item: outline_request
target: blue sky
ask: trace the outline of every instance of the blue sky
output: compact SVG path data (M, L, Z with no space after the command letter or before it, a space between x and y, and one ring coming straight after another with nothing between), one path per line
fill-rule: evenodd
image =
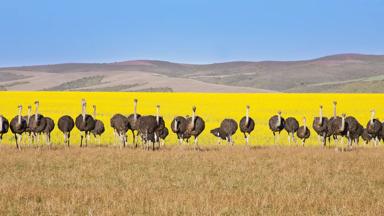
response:
M47 0L3 0L0 5L0 66L5 66L75 62L108 62L133 59L155 59L191 63L207 63L238 60L285 60L306 59L339 53L353 53L384 54L384 0L268 0L263 1L249 0L189 0L149 0L127 1L68 0L57 1Z

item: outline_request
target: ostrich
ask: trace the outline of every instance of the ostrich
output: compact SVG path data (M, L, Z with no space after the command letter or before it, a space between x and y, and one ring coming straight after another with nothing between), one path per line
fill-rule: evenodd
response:
M1 144L3 137L3 135L7 133L9 129L9 121L2 115L0 115L0 144Z
M141 117L141 115L137 113L137 108L138 100L136 99L134 99L134 113L128 116L129 128L129 130L131 130L133 137L133 143L137 148L137 142L136 138L135 131L139 131L138 130L137 120Z
M304 116L303 121L303 126L300 126L297 131L296 133L298 138L302 140L302 145L303 147L305 142L310 136L310 131L308 127L307 128L306 119Z
M232 137L236 132L238 128L237 122L235 120L231 119L225 119L221 122L220 127L220 133L222 132L225 136L228 143L233 145L234 143Z
M285 126L285 121L283 117L281 117L281 111L278 111L277 115L272 116L269 120L269 127L273 134L274 138L274 146L276 143L276 132L279 135L284 128Z
M111 118L110 123L111 127L114 129L115 139L115 145L116 143L116 137L119 136L121 143L120 148L123 147L125 147L127 142L127 138L126 134L129 129L130 129L129 124L128 118L121 114L116 114Z
M195 137L194 138L194 142L195 150L199 149L198 144L198 138L200 134L204 131L205 127L205 121L200 117L196 115L196 106L193 106L192 109L192 117L187 118L186 121L186 130L184 134L186 137L191 136Z
M357 130L349 134L350 138L352 141L351 143L357 146L359 141L359 137L363 135L364 131L364 127L359 123L358 122L357 129ZM353 147L351 144L351 148Z
M158 105L157 104L156 109L157 109L156 116L151 115L145 116L140 117L137 122L139 130L139 134L141 135L145 149L149 150L149 142L152 142L152 150L155 150L155 142L158 142L160 131L164 129L165 125L163 118L159 115L160 110L160 106Z
M321 142L323 148L326 144L327 126L328 122L328 118L323 116L323 107L324 106L320 105L320 110L319 117L315 117L313 122L313 126L312 126L315 132L318 134L319 142Z
M344 136L347 134L347 130L348 126L345 120L346 116L345 113L344 115L343 113L341 118L336 118L332 120L331 119L331 124L329 128L328 129L333 136L337 138L334 139L338 140L337 136ZM338 142L336 142L336 150L338 150L337 148ZM344 150L343 146L342 147L342 151ZM341 143L342 145L343 145L343 143Z
M19 105L18 108L18 115L13 118L10 123L10 128L15 137L16 145L17 149L21 150L20 142L22 137L21 138L22 133L24 133L27 127L27 125L25 119L23 119L21 114L22 112L22 105Z
M291 139L297 144L295 139L294 136L294 135L297 131L299 127L299 124L297 120L293 117L289 117L285 119L285 123L284 127L285 129L288 133L288 143L290 146Z
M43 131L44 135L45 133L46 139L46 143L47 143L50 149L51 145L51 133L55 127L55 125L54 120L49 117L44 117L44 118L46 122L46 126Z
M93 117L95 122L95 126L93 130L91 132L94 136L96 140L97 135L99 137L98 142L99 146L101 143L101 136L105 131L104 123L100 120L96 119L97 114L96 109L96 105L93 105L94 113L93 112Z
M68 146L69 148L70 142L70 134L72 130L74 127L74 122L73 118L67 115L65 115L61 117L60 118L58 121L58 127L60 131L64 134L64 144Z
M95 128L95 121L91 115L86 114L86 103L85 99L82 99L81 101L82 109L82 113L76 117L75 124L80 133L81 140L80 147L83 147L83 140L85 137L85 146L87 146L88 140L89 140L91 131Z
M347 131L346 136L348 140L348 148L352 149L353 142L357 139L355 139L356 136L359 137L359 125L360 125L356 118L352 116L347 116L345 120L347 127Z
M186 132L187 121L186 118L185 118L181 116L176 116L171 123L171 129L173 133L177 134L178 142L180 144L182 144L184 139L188 139L191 137L187 135L189 134L184 133Z
M46 120L43 115L39 114L38 109L39 111L39 101L35 101L35 113L31 118L29 122L28 127L32 133L32 137L33 136L35 141L39 144L39 136L44 130L46 126Z
M254 130L255 124L254 120L253 119L249 117L249 113L250 107L248 104L246 107L246 116L241 119L239 124L240 130L244 135L247 146L249 142L249 137L251 132Z
M379 120L374 118L375 116L375 110L371 110L371 116L370 120L367 124L366 129L367 127L367 133L371 136L374 141L374 145L377 146L379 142L379 135L382 129L382 125L380 121Z
M223 131L222 131L220 127L218 128L212 129L210 132L210 133L219 138L218 144L219 143L220 145L220 142L221 144L220 139L222 140L227 140L228 142L227 134Z

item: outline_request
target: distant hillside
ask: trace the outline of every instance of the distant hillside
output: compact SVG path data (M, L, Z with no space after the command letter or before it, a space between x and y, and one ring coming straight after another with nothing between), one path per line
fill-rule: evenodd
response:
M107 63L75 63L4 68L0 68L0 89L15 90L78 90L101 91L157 91L238 92L271 92L275 91L282 92L384 92L384 55L339 54L311 60L297 61L272 61L250 62L241 61L200 65L175 63L163 61L141 60Z

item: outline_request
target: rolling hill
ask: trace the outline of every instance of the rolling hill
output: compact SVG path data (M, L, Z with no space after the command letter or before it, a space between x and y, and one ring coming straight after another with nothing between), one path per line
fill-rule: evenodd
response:
M174 63L165 61L139 60L108 63L76 63L0 68L0 89L5 90L57 90L74 91L78 90L87 91L159 91L182 92L384 92L384 55L340 54L310 60L296 61L267 61L255 62L243 61L207 64L203 65Z

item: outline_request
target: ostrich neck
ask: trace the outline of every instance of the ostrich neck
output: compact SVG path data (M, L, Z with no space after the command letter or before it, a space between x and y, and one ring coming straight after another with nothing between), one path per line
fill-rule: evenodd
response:
M195 124L195 112L193 112L192 115L192 128L194 128Z
M137 118L137 105L135 102L134 107L134 119L136 122Z
M319 119L321 125L323 118L323 116L322 109L320 107L320 116Z
M178 122L179 121L175 120L174 130L177 131L178 123Z
M85 112L85 105L83 105L82 110L82 114L83 122L85 122L86 113Z
M18 116L18 123L20 126L21 122L21 109L19 109Z
M247 109L246 112L246 125L248 125L249 121L249 109Z
M372 112L370 120L370 124L373 125L374 123L374 114L375 116L374 112Z
M281 115L279 113L278 117L277 126L280 126L281 124Z
M0 116L0 131L4 130L3 129L3 118L4 117Z
M38 121L38 110L39 106L37 105L36 104L35 117L35 121Z
M93 112L94 118L96 118L97 113L96 112L96 108L94 108L94 114Z
M156 121L158 125L159 123L159 109L157 109L156 117Z
M340 130L341 128L341 131L344 131L345 127L345 117L342 117L342 122Z
M31 114L31 110L29 107L27 117L27 123L28 125L30 120Z

